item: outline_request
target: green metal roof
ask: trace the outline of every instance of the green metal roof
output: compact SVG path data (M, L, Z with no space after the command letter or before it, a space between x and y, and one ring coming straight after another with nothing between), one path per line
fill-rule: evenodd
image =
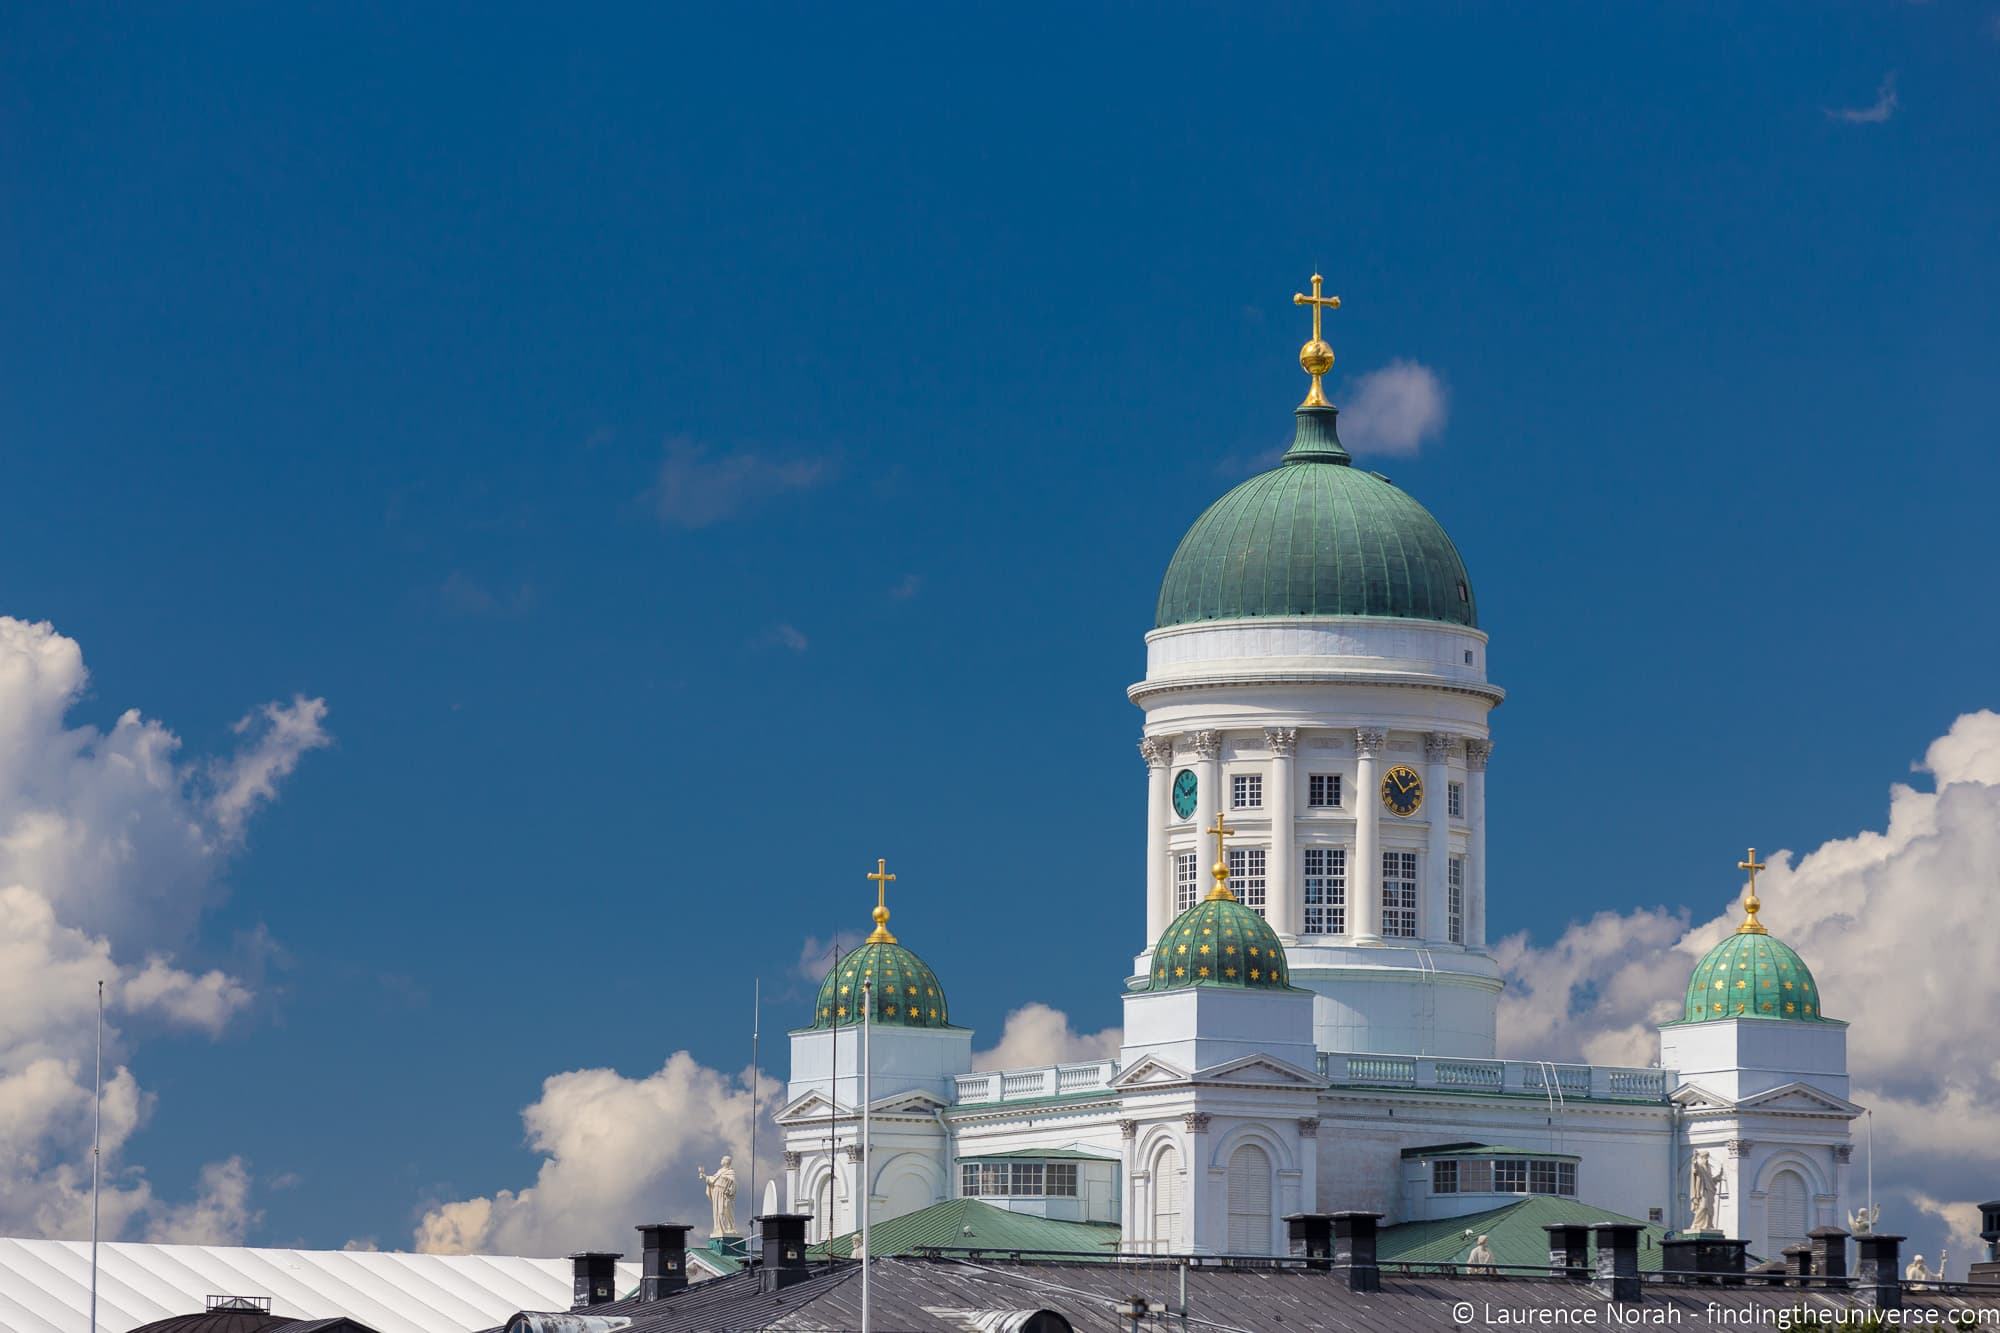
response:
M863 981L871 982L874 1011L871 1021L878 1025L931 1028L950 1027L948 1008L942 987L932 970L911 951L891 939L866 943L842 958L823 980L815 1006L813 1028L826 1029L860 1022L860 992Z
M1400 1155L1405 1159L1416 1159L1436 1157L1518 1157L1562 1161L1581 1161L1581 1156L1536 1149L1525 1149L1466 1142L1404 1149Z
M1117 1155L1074 1149L1022 1149L991 1153L961 1155L957 1161L980 1161L1010 1159L1118 1161Z
M1114 1254L1121 1240L1121 1228L1115 1224L1064 1221L1015 1212L972 1199L958 1198L870 1225L871 1254L876 1257L910 1253L926 1248L1039 1251L1084 1254ZM848 1257L859 1233L851 1232L812 1248L815 1257Z
M1695 967L1686 992L1683 1022L1715 1021L1731 1018L1757 1018L1781 1021L1830 1022L1820 1010L1820 996L1810 970L1794 950L1760 929L1735 933L1711 949Z
M1156 610L1157 627L1247 617L1313 616L1404 617L1476 627L1476 604L1463 562L1441 525L1421 504L1380 475L1354 468L1335 431L1335 408L1299 408L1294 442L1280 466L1243 482L1213 503L1186 532L1165 573Z
M1273 928L1257 913L1230 896L1206 898L1184 912L1170 924L1155 946L1147 990L1160 991L1203 985L1283 990L1290 988L1284 950Z
M1385 1262L1434 1263L1464 1263L1478 1236L1484 1234L1503 1273L1510 1266L1546 1268L1549 1250L1546 1223L1629 1223L1641 1226L1639 1261L1641 1270L1656 1271L1661 1267L1663 1228L1570 1199L1534 1195L1499 1208L1452 1218L1407 1222L1385 1227L1379 1232L1378 1257Z

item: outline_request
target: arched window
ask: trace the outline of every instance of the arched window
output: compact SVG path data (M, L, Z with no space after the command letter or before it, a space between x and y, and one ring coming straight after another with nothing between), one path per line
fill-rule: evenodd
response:
M1234 1151L1229 1160L1227 1176L1228 1215L1227 1252L1231 1254L1266 1254L1270 1252L1273 1224L1272 1201L1272 1174L1270 1158L1263 1148L1253 1143L1245 1143Z
M1157 1253L1175 1253L1183 1250L1181 1223L1180 1166L1178 1153L1172 1146L1166 1146L1156 1155L1151 1168L1152 1188L1152 1207L1151 1249Z
M835 1234L833 1229L835 1224L833 1184L833 1174L829 1173L816 1190L814 1201L814 1238L821 1241L829 1239Z
M1772 1179L1767 1191L1767 1257L1780 1258L1785 1247L1806 1244L1808 1192L1805 1180L1795 1171L1787 1169L1778 1172Z

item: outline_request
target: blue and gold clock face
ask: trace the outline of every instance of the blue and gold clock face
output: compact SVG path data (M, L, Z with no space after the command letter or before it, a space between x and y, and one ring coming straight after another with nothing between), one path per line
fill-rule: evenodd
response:
M1398 764L1389 768L1382 779L1381 792L1384 805L1392 813L1400 817L1408 817L1416 813L1423 803L1424 791L1421 775L1407 765Z
M1173 785L1173 808L1177 816L1182 819L1190 818L1196 809L1198 789L1198 781L1195 773L1191 770L1183 769L1176 775Z

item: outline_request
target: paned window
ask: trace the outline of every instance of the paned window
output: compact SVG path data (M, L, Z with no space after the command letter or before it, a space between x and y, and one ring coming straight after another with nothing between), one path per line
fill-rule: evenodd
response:
M1078 1168L1076 1163L1052 1163L1047 1164L1045 1174L1045 1193L1051 1197L1076 1197L1078 1193Z
M1464 819L1464 788L1462 782L1447 782L1447 810L1449 818L1459 820Z
M1009 1193L1018 1196L1040 1196L1043 1192L1043 1164L1039 1162L1014 1162L1012 1166L1012 1177Z
M1433 1162L1433 1194L1453 1194L1458 1192L1459 1172L1460 1162L1455 1159L1441 1159Z
M1493 1161L1493 1193L1526 1193L1528 1186L1527 1162L1520 1159Z
M1450 943L1461 944L1465 943L1464 914L1464 888L1465 858L1455 856L1448 859L1447 902L1448 924L1448 938Z
M1309 934L1345 934L1347 930L1346 913L1346 854L1344 848L1309 848L1304 851L1303 899L1304 907L1304 931Z
M1230 875L1229 886L1241 903L1262 915L1266 905L1266 850L1261 848L1232 848L1227 852Z
M1557 1168L1559 1164L1553 1161L1537 1159L1529 1162L1529 1191L1536 1194L1552 1195L1557 1193Z
M1254 809L1261 808L1263 791L1262 776L1258 774L1232 774L1232 809Z
M1417 934L1417 857L1414 852L1391 851L1383 853L1382 894L1383 936L1393 938L1414 938Z
M1176 914L1183 912L1195 905L1198 895L1198 854L1192 851L1176 853L1174 857L1174 898Z
M981 1168L979 1163L961 1163L961 1194L965 1197L977 1197L981 1191Z
M1459 1187L1461 1192L1472 1193L1487 1193L1493 1190L1492 1162L1488 1160L1464 1160L1459 1163Z
M1342 805L1342 779L1340 774L1315 773L1309 776L1308 791L1308 808L1336 808Z
M1576 1193L1576 1163L1560 1162L1557 1166L1557 1194L1573 1197Z

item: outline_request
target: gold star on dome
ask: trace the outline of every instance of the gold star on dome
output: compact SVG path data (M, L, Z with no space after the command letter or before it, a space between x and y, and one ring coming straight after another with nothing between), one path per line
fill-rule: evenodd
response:
M1174 975L1177 979L1185 977L1186 973L1185 967L1177 965L1174 969Z
M1259 954L1259 949L1255 946L1250 946L1247 951L1251 957L1257 957Z
M1236 946L1232 945L1227 945L1224 950L1225 955L1234 955L1236 952Z
M1713 984L1713 988L1718 989L1725 989L1725 982L1718 978Z
M844 1018L848 1016L848 1008L843 1005L838 1007L837 1012L837 1017Z
M1745 980L1739 978L1735 984L1735 988L1739 990L1745 989L1748 984Z
M849 992L849 988L846 984L839 987L839 995L846 996Z
M1201 978L1207 978L1210 973L1210 969L1204 966L1197 969L1197 975Z
M1232 967L1224 969L1224 976L1228 979L1233 979L1236 975L1236 969Z
M1211 951L1211 946L1207 944L1200 945L1199 952L1202 955L1207 956Z
M935 1020L938 1018L938 1011L933 1007L929 1012L930 1019Z
M1794 1002L1787 1002L1784 1007L1785 1013L1791 1014L1796 1012L1797 1006Z
M1176 946L1176 954L1185 955L1188 950L1186 944L1181 944Z
M1258 969L1252 968L1249 972L1249 979L1255 981L1261 979L1261 974Z

